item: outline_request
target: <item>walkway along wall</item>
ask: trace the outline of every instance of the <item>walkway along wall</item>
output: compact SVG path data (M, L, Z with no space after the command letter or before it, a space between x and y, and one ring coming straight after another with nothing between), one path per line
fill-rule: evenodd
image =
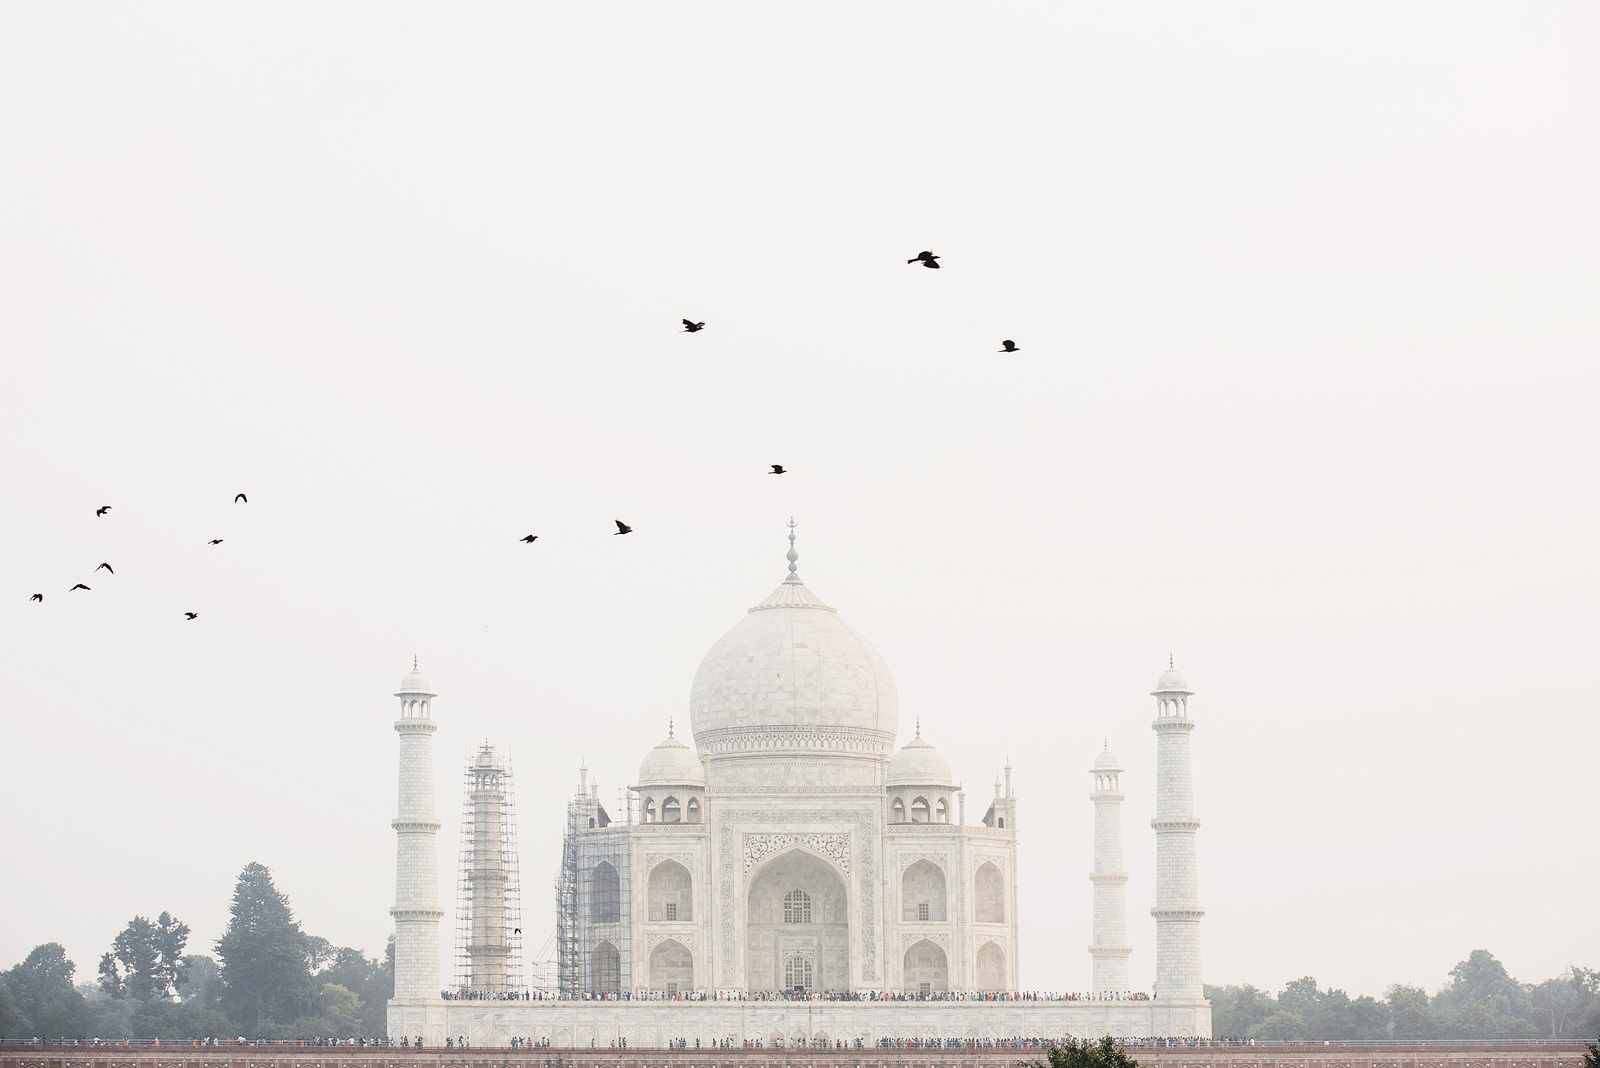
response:
M542 1049L482 1050L272 1046L203 1048L169 1045L158 1047L47 1047L0 1045L0 1068L806 1068L1014 1068L1017 1062L1043 1059L1041 1050L849 1049ZM1575 1045L1525 1045L1293 1046L1140 1048L1129 1050L1144 1068L1582 1068L1583 1046Z

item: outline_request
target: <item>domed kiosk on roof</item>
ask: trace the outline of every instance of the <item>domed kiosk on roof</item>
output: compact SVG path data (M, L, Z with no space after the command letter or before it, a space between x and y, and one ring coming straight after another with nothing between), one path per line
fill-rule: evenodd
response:
M669 737L660 743L647 754L639 769L638 786L667 785L705 785L704 768L692 749L676 739L669 727Z

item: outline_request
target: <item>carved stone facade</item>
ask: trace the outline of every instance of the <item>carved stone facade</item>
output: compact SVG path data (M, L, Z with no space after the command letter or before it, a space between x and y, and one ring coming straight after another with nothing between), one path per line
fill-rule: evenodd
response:
M608 991L614 951L620 989L659 996L670 972L676 990L759 992L778 989L885 992L1016 988L1016 802L1007 785L980 825L964 825L964 796L944 758L919 735L897 753L898 709L893 677L874 649L792 575L716 644L700 666L691 693L692 748L672 735L646 755L625 813L607 814L584 786L569 817L572 903L558 918L575 962L563 975L562 990L575 996ZM621 872L618 907L592 887L611 887L609 871ZM990 945L980 973L979 944Z

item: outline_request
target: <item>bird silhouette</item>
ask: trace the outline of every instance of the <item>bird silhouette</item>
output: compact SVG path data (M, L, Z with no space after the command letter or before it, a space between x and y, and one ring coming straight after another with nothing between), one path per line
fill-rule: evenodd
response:
M85 584L79 583L68 589L70 593L81 588L87 591L92 589Z
M530 534L518 540L530 544L537 540L537 535Z
M1012 353L1018 351L1019 347L1012 340L1008 339L1002 342L1003 348L998 352Z
M187 620L193 620L197 618L198 613L185 611L183 614Z
M930 251L924 250L911 259L907 261L908 264L921 262L924 267L935 269L939 269L941 266L937 261L940 257Z
M114 570L109 563L102 562L95 570L97 571L103 569L114 575Z
M207 543L211 545L221 544L224 539L212 539Z
M112 506L106 505L107 506L102 506L97 509L95 514L99 517L103 517L104 514L112 510Z
M697 332L701 330L706 326L705 322L692 322L686 318L682 320L685 329L680 332Z
M36 593L30 597L30 601L42 602L44 598L43 597L42 593Z
M633 528L619 519L614 521L618 529L614 533L614 535L624 535L632 532Z
M248 497L243 493L238 493L234 499L234 503L245 502L243 503L248 503Z
M779 475L787 473L785 467L780 464L772 464L771 466L772 470L768 473L772 475Z

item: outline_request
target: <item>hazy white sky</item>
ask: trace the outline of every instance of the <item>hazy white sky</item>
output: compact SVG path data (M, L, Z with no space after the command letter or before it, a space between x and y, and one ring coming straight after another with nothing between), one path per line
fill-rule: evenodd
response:
M802 576L882 649L902 692L902 741L916 716L965 780L975 820L1008 753L1021 800L1023 976L1028 987L1082 989L1089 975L1090 764L1104 736L1124 760L1133 976L1145 988L1153 975L1152 684L1171 650L1192 684L1206 980L1273 986L1308 973L1356 993L1440 980L1472 948L1490 948L1525 980L1600 961L1594 776L1600 352L1600 13L1589 3L1050 4L17 5L0 24L0 637L7 685L0 781L0 968L46 939L63 941L84 977L128 917L170 909L208 946L245 862L268 863L311 932L381 952L393 893L394 690L415 652L438 690L441 875L452 883L461 758L482 737L508 740L517 766L528 929L549 927L564 803L585 757L611 800L686 703L699 657L783 576L784 521L798 517ZM904 264L924 247L944 256L939 273Z

